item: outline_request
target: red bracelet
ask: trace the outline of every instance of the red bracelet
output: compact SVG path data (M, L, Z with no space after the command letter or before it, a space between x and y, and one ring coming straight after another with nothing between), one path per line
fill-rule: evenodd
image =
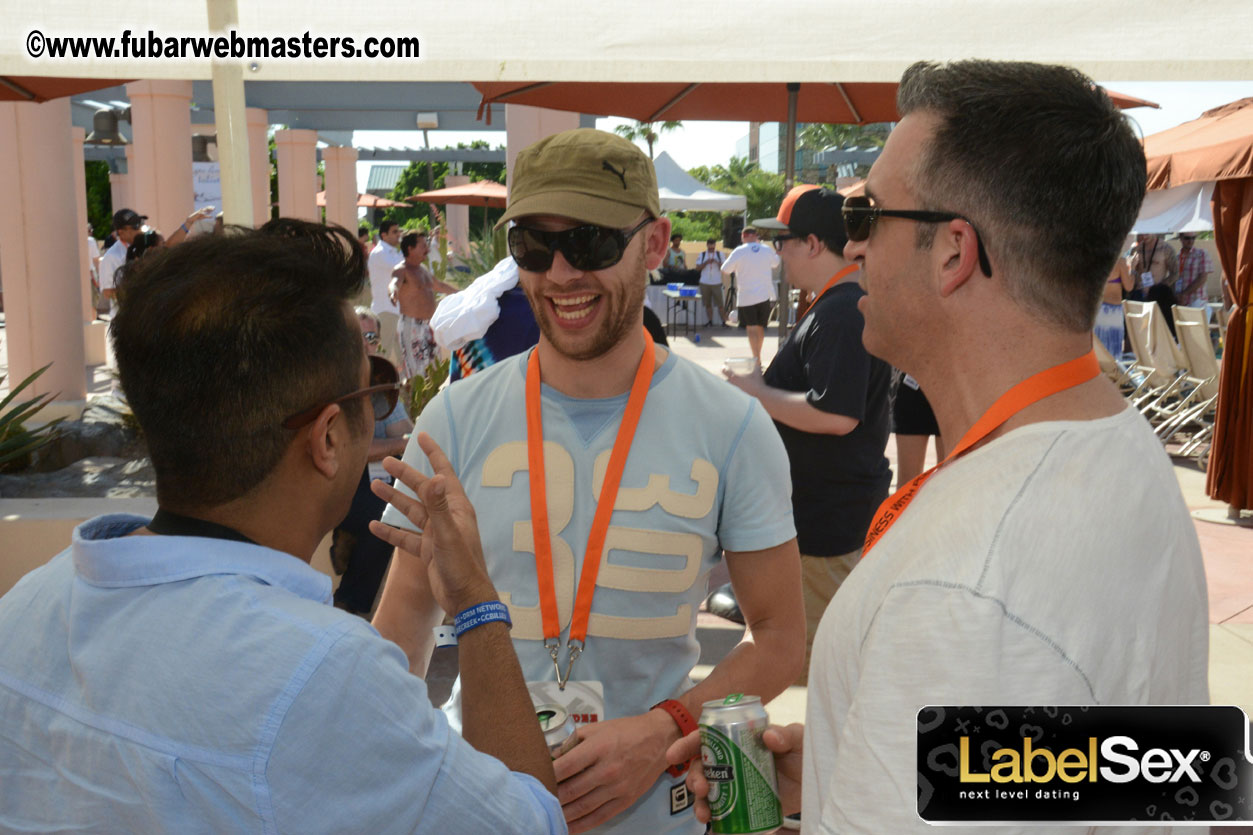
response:
M677 725L682 738L698 729L698 725L689 712L682 703L674 699L667 699L653 706L650 710L660 708L670 715ZM666 770L670 775L677 777L685 773L689 764L685 764L669 766Z

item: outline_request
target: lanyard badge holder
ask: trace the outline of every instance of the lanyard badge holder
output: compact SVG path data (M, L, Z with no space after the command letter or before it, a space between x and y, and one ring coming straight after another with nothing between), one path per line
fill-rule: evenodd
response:
M557 611L544 465L540 366L538 349L533 350L528 362L526 381L526 409L527 445L531 511L537 574L545 644L552 660L559 690L564 691L577 661L583 652L596 581L610 520L627 459L649 389L655 364L653 343L646 330L641 330L644 348L634 379L625 411L614 444L589 534L566 648L567 658L564 675L560 665L561 631Z
M1042 399L1082 384L1098 376L1100 370L1094 352L1090 351L1084 355L1040 372L1015 385L994 402L967 432L941 463L917 476L885 500L877 510L867 534L861 557L866 557L874 545L899 518L924 484L939 468L968 451L1019 412Z

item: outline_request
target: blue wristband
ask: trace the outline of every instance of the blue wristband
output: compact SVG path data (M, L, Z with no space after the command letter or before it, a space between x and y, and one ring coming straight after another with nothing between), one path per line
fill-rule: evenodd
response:
M476 605L457 614L454 620L454 632L458 638L466 632L477 627L491 622L500 621L511 627L512 625L507 606L499 601L490 601Z

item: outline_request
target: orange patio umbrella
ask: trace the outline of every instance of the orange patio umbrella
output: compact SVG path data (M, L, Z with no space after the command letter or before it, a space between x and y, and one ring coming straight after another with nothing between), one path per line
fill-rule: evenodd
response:
M644 122L671 120L734 120L787 123L789 119L788 100L789 87L796 87L795 123L865 124L898 120L895 82L801 83L700 83L562 82L525 83L507 82L475 82L474 86L481 94L480 119L489 103L512 103L629 118ZM1159 106L1155 103L1106 90L1116 105L1122 108Z
M0 76L0 101L16 102L27 101L39 103L62 97L74 95L126 84L128 80L118 79L72 78L29 76Z
M440 204L470 205L494 208L505 208L507 203L507 188L503 184L488 180L482 180L460 185L443 188L409 196L406 200L412 202L422 202ZM484 232L489 230L488 216L484 213Z
M1207 494L1237 510L1253 509L1253 318L1250 314L1250 298L1253 293L1253 98L1245 98L1205 112L1201 117L1144 139L1150 190L1163 189L1194 182L1215 181L1211 205L1214 222L1215 243L1235 304L1230 317L1220 379L1219 396L1207 478Z

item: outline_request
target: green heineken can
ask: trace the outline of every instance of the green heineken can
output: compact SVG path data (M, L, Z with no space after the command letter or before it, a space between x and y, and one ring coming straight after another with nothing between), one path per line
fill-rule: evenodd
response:
M709 785L708 801L711 813L712 831L718 835L747 835L770 832L783 824L773 755L762 741L762 735L768 725L768 717L759 697L734 694L723 699L703 703L699 721L703 770Z

